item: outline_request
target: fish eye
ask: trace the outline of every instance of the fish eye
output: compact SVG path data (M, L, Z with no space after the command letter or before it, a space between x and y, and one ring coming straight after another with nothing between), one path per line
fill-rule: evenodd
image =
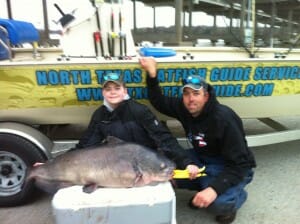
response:
M160 166L161 170L162 169L166 168L166 164L165 163L161 163Z

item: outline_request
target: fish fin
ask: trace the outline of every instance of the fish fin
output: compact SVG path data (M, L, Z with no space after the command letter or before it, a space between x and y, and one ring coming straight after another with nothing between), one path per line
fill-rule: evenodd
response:
M105 140L105 143L108 144L119 144L124 143L124 141L116 137L112 136L107 136Z
M90 184L88 184L83 186L83 192L87 193L91 193L95 191L97 189L97 185L94 183Z
M69 187L74 185L68 182L56 181L43 179L39 178L35 178L35 186L36 186L40 189L46 192L47 193L51 194L55 194L59 189Z
M142 174L138 174L137 176L136 174L136 177L134 181L133 187L138 186L139 186L139 184L143 178L143 175Z
M135 158L132 165L133 167L133 169L136 175L136 178L134 180L133 186L138 186L141 181L143 178L143 174L141 170L138 165L138 163L136 159Z

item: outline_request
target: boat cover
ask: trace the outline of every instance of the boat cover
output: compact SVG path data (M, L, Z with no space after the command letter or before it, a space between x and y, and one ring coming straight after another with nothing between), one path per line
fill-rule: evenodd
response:
M37 29L35 28L33 24L28 22L16 20L6 19L0 19L0 26L4 27L7 30L9 38L11 44L16 45L18 44L34 42L39 40L39 33Z

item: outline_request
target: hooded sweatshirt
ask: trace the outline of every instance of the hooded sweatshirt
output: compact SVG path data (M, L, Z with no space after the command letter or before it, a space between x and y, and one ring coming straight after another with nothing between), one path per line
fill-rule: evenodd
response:
M152 105L160 112L174 118L178 119L181 123L185 131L186 136L193 146L193 150L197 153L197 157L201 162L201 157L222 158L224 162L224 170L214 179L209 184L217 193L218 195L224 193L226 190L242 181L251 169L257 165L253 154L248 147L243 127L242 121L238 115L230 108L221 104L217 101L213 87L208 84L209 98L200 115L196 117L192 117L188 110L184 106L182 98L176 97L169 97L163 95L157 79L147 76L147 83L149 94L149 99Z

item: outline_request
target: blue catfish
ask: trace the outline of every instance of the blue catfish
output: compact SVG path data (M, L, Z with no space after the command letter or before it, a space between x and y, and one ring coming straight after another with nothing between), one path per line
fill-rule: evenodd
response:
M88 193L92 192L98 187L124 188L133 187L138 187L146 185L152 185L161 182L169 181L172 177L175 164L171 161L159 153L138 144L125 142L119 139L112 137L108 137L107 143L97 147L86 149L74 150L58 156L54 159L31 169L28 175L27 181L35 180L36 186L49 193L55 193L58 189L75 185L83 185L83 191Z

